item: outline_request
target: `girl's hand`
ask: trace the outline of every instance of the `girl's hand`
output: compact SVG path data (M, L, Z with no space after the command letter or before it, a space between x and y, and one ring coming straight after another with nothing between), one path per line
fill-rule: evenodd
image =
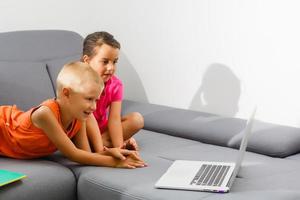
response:
M108 148L104 146L104 151L107 152L107 153L115 158L122 160L126 160L126 157L130 156L135 159L139 161L143 162L142 159L141 159L136 151L129 150L125 149L117 148Z
M107 152L107 153L115 158L122 160L124 160L127 158L124 156L124 152L120 150L123 150L119 148L107 148L105 145L104 147L104 151Z

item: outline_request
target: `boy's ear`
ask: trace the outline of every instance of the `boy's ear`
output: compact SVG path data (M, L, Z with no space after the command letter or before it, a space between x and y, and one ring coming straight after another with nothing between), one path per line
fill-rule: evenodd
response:
M63 96L68 98L70 95L70 89L68 88L63 88L62 91Z
M82 60L84 63L89 63L90 59L89 56L85 55L83 55Z

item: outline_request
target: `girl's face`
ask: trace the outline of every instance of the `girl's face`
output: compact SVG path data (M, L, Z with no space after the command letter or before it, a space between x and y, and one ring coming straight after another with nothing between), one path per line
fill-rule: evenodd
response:
M103 46L98 46L94 49L96 53L93 57L89 57L85 55L83 57L83 61L89 64L100 76L103 80L105 82L106 82L114 75L116 68L116 64L118 60L119 53L119 49L113 47L106 44L101 45Z

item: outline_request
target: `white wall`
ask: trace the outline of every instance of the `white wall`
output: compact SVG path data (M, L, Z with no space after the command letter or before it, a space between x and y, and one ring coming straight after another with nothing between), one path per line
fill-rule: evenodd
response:
M122 44L121 61L119 67L119 74L123 79L127 88L127 98L183 108L212 112L225 115L246 118L254 104L258 105L257 119L266 121L300 127L300 95L298 91L300 87L300 62L299 58L300 38L300 1L296 0L146 0L112 0L108 1L100 0L27 0L23 1L11 0L0 0L0 32L29 29L61 29L74 30L84 36L88 33L99 30L106 30L114 34Z

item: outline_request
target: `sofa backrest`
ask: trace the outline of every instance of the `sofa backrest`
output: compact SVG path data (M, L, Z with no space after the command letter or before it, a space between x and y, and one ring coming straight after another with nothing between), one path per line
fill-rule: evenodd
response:
M237 118L227 117L201 112L183 109L174 108L166 106L137 102L126 100L123 103L122 110L123 114L136 111L141 113L143 115L145 123L144 129L179 137L190 139L205 143L235 148L239 148L240 143L242 138L240 133L243 131L246 125L246 120ZM270 156L283 158L300 152L300 128L291 127L264 122L255 120L248 144L247 150L250 151Z
M0 105L10 105L15 104L21 109L26 110L37 105L46 99L55 97L56 78L59 71L64 64L71 61L79 60L82 50L82 46L83 38L75 32L62 30L34 30L30 31L20 31L0 33L0 101Z

